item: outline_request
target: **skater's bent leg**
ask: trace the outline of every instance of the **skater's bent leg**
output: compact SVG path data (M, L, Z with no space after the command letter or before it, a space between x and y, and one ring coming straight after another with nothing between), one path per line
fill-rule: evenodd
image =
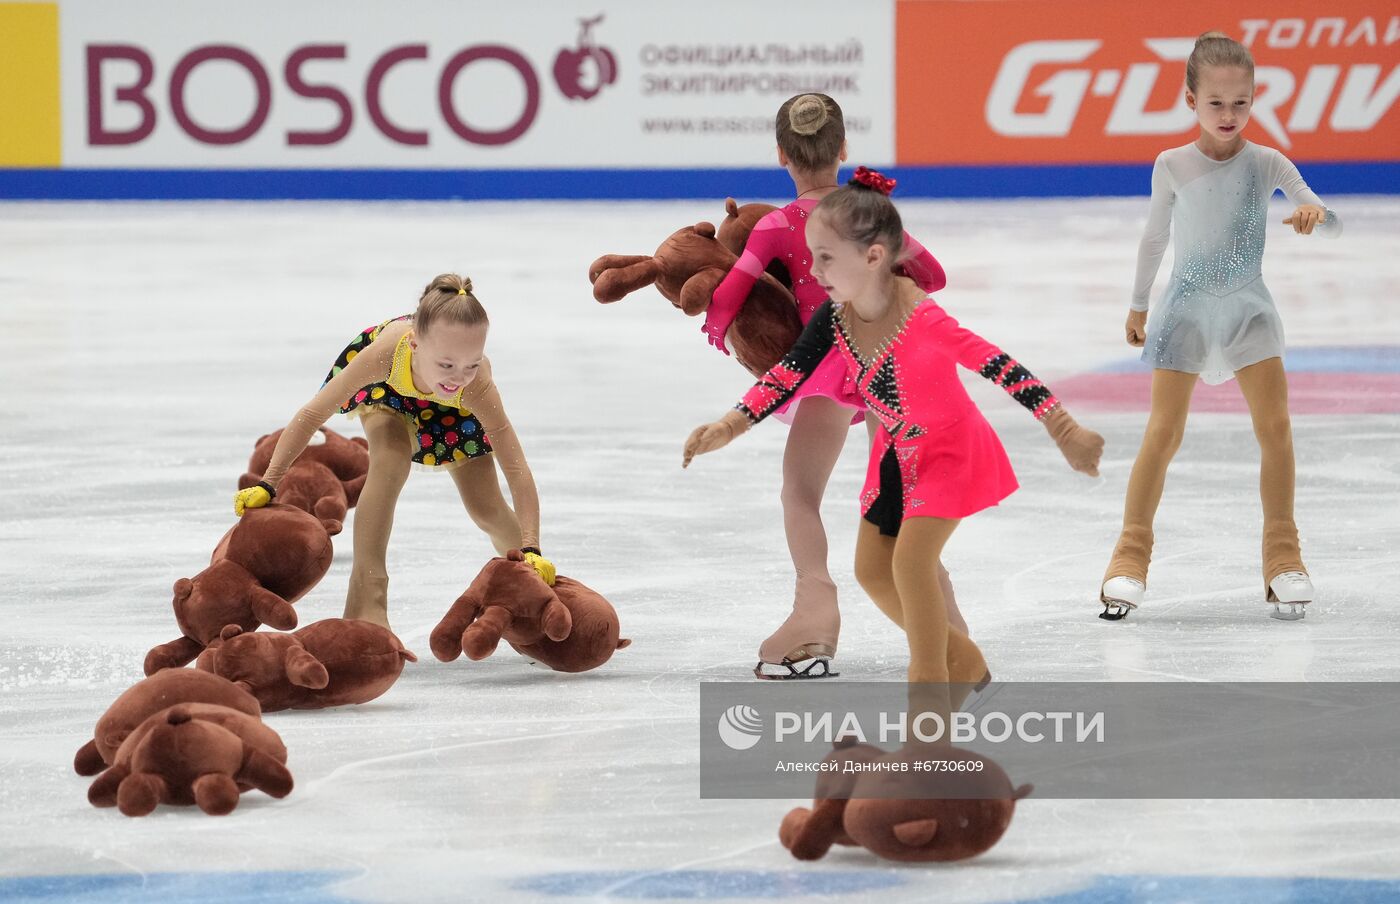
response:
M902 608L894 581L892 561L895 538L882 535L874 524L862 519L858 530L857 551L855 563L855 575L858 583L880 610L898 626L904 627ZM966 635L970 635L965 620L957 606L954 590L949 573L940 561L938 565L938 581L947 609L949 627Z
M897 539L882 535L874 524L862 520L858 534L855 572L861 586L882 611L900 627L904 627L903 604L895 582L893 561ZM947 673L950 681L965 683L954 687L946 702L953 709L957 708L976 682L986 675L987 671L981 652L962 629L952 624L950 617L947 632ZM938 588L943 593L948 574L937 562ZM905 527L913 523L929 519L912 519L904 523Z
M894 581L892 564L896 538L882 535L876 525L862 518L858 528L854 572L857 582L881 611L898 626L904 627L903 613L898 591Z
M783 625L760 645L760 660L768 662L834 655L839 635L840 620L836 588L828 569L828 542L821 515L821 503L830 477L850 429L851 410L823 397L813 396L802 399L797 408L786 445L783 462L782 502L786 539L796 575L793 609Z
M1288 403L1288 385L1281 358L1274 357L1237 371L1236 377L1250 410L1255 434L1261 449L1260 494L1263 512L1263 576L1266 587L1271 579L1284 572L1307 572L1302 560L1294 514L1295 480L1295 463Z
M1191 396L1199 375L1156 368L1153 372L1150 415L1141 445L1130 475L1125 503L1122 532L1105 575L1105 579L1118 576L1130 577L1146 583L1153 539L1153 521L1163 492L1167 468L1182 442Z
M388 627L387 598L388 579L386 557L397 501L408 476L414 448L410 432L402 417L396 414L372 412L363 414L361 420L369 445L369 468L355 513L353 531L353 561L343 617L366 620Z
M511 549L518 549L523 542L517 517L502 493L493 455L482 455L456 464L449 471L470 518L488 537L497 553L503 556Z
M938 564L940 588L943 594L950 627L970 637L970 630L958 606L950 574L940 560Z
M947 613L937 575L937 565L943 546L959 522L949 519L918 518L905 520L901 525L892 560L892 572L899 595L910 656L908 678L911 683L947 683L950 679L948 664L948 632Z

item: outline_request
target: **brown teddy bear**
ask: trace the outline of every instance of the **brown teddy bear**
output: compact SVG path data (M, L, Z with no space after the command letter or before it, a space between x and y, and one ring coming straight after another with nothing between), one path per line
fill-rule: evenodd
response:
M881 857L899 861L952 861L971 858L994 847L1011 823L1016 802L1033 792L1030 784L1014 787L1004 770L990 759L969 751L945 745L934 748L905 748L886 757L886 762L907 764L910 771L877 771L864 774L858 781L844 816L844 829L854 842ZM912 762L933 759L971 765L980 763L980 768L949 771L915 771Z
M836 742L834 750L823 760L839 767L818 774L812 808L799 807L790 811L781 823L779 833L780 841L797 859L814 860L825 856L832 844L855 845L843 827L845 811L860 772L845 773L840 767L849 763L860 764L878 761L886 752L871 745L856 742L848 737Z
M140 681L121 694L97 721L93 736L75 755L74 768L78 775L87 776L96 775L111 764L120 744L151 714L179 703L206 703L220 705L254 716L260 716L261 710L259 703L252 695L225 678L191 669L163 669Z
M264 623L284 631L295 627L298 619L291 605L311 590L328 571L333 555L330 537L323 523L314 516L291 506L276 503L249 511L225 534L213 553L210 566L192 578L182 578L174 584L173 608L183 637L155 647L147 654L144 666L146 675L187 664L229 624L236 624L249 632Z
M588 272L596 301L610 304L645 286L655 284L660 294L690 317L705 313L715 289L739 258L736 252L717 239L714 225L705 221L677 230L663 242L653 255L604 255L593 262ZM801 324L792 294L777 279L765 274L756 284L727 335L735 356L752 375L760 376L780 361L801 333ZM736 206L730 198L726 207L732 209L726 223L726 242L741 250L761 205Z
M860 846L889 860L921 862L965 860L991 849L1000 839L1011 822L1016 802L1032 793L1031 784L1014 788L1003 769L986 757L952 746L905 748L890 755L870 745L839 741L826 761L903 764L908 771L882 769L843 774L839 771L819 775L813 807L790 810L780 826L779 839L798 859L819 859L834 843ZM913 762L933 759L980 766L946 771L914 770Z
M213 704L185 703L162 709L145 719L118 748L112 766L95 779L89 790L88 799L95 807L117 807L127 816L145 816L162 803L181 806L197 805L209 815L224 815L236 808L241 790L256 789L280 799L292 791L293 778L285 766L287 751L279 736L256 716Z
M618 615L609 602L587 586L560 574L552 587L544 582L516 549L506 556L491 559L434 629L429 640L435 657L447 663L464 653L472 660L480 660L493 653L502 637L528 659L558 671L579 672L594 669L608 660L616 650L630 645L630 639L619 639Z
M542 634L532 641L518 635L509 635L506 639L514 649L532 663L560 672L582 672L596 668L609 660L615 651L631 645L631 639L620 638L619 620L616 611L609 601L584 584L564 576L558 576L553 589L570 614L572 625L569 636L559 641Z
M277 501L303 510L320 518L332 536L341 532L348 509L356 505L368 472L367 441L360 437L348 438L322 427L316 436L292 465L278 486ZM260 438L257 442L246 473L239 479L239 489L245 489L258 483L269 465L277 442L282 433L281 429Z
M253 694L265 713L285 709L316 709L371 701L386 692L402 673L405 662L418 660L389 629L363 620L331 618L315 622L291 634L267 632L245 632L239 625L230 625L197 657L196 668L222 677Z

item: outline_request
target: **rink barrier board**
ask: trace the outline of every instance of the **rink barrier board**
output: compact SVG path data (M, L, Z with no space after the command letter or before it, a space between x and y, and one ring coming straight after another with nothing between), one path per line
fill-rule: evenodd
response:
M934 887L936 874L878 864L866 869L699 870L662 868L649 870L556 872L522 876L509 884L509 889L561 900L606 897L610 899L663 900L747 899L752 900L810 900L815 897L863 892L897 894L896 889ZM347 871L252 871L237 871L68 874L0 877L0 899L36 902L59 901L110 904L170 904L209 899L213 890L220 900L274 900L287 904L349 904L366 899L354 893L354 881L366 875ZM1299 876L1120 875L1091 876L1057 883L1062 889L996 899L1004 904L1162 904L1179 901L1219 902L1265 901L1295 904L1382 904L1400 897L1400 880ZM399 900L415 900L411 885L399 885Z
M0 200L533 200L554 199L583 200L710 199L732 196L741 199L790 197L791 179L777 167L696 169L480 169L476 170L292 169L0 169ZM1113 164L1100 166L892 167L886 171L898 179L896 198L970 198L1132 196L1149 194L1151 164ZM1318 194L1400 194L1400 161L1300 163L1304 177Z

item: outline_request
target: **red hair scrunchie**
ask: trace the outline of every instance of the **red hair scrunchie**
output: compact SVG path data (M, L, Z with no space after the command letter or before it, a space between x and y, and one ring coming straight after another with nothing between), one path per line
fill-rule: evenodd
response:
M885 195L890 195L897 184L897 180L885 176L879 172L860 165L855 171L852 182Z

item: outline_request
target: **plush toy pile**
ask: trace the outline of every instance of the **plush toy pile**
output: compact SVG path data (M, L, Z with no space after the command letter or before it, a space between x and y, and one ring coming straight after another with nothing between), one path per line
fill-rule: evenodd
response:
M117 697L97 722L92 738L74 756L76 773L96 777L89 791L89 802L136 817L152 812L158 805L195 806L214 816L232 812L242 791L258 790L280 799L293 789L286 749L276 731L262 722L262 714L287 709L314 709L367 703L388 692L415 656L389 629L366 621L327 617L289 633L256 630L263 624L287 632L299 625L295 605L326 575L333 557L331 537L341 531L348 510L357 502L370 467L366 442L323 429L279 484L276 502L248 511L219 539L207 568L175 583L172 606L181 637L150 649L143 666L147 677ZM600 595L566 576L548 586L516 550L507 558L491 559L443 623L457 619L452 659L462 648L464 631L479 636L485 656L503 637L532 662L562 671L585 671L601 665L630 641L620 639L616 610ZM239 487L255 484L270 462L280 431L259 438ZM546 631L536 617L547 602L554 617ZM468 598L480 601L470 613Z

